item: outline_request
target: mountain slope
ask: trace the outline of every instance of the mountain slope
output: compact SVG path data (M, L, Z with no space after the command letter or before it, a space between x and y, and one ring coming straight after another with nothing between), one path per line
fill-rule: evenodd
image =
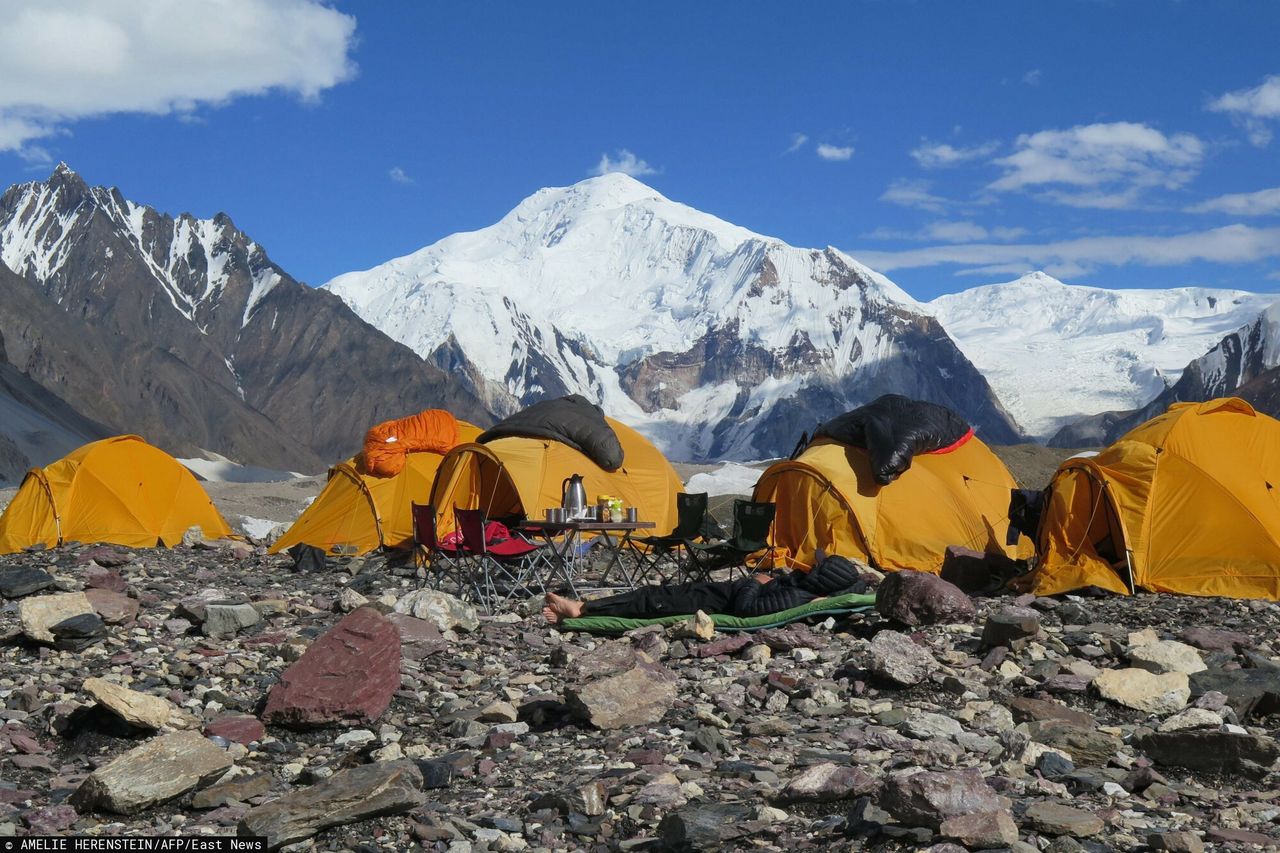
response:
M33 380L9 362L3 334L0 332L0 486L17 484L27 469L61 457L82 444L105 436L109 432L104 426L82 416L71 406Z
M1205 354L1193 360L1186 366L1177 382L1142 406L1133 409L1107 412L1072 423L1055 434L1048 444L1059 447L1095 446L1109 444L1140 423L1163 412L1174 402L1197 402L1240 393L1268 414L1279 415L1271 389L1275 381L1273 370L1280 365L1280 302L1274 302L1246 324L1225 336Z
M1009 442L1021 435L986 383L933 317L893 283L838 251L794 248L669 200L633 178L611 173L570 187L539 190L492 227L459 234L370 270L342 275L325 285L369 322L437 364L472 364L489 386L526 404L547 395L580 392L655 438L674 459L755 458L788 453L802 430L889 390L952 405L992 441Z
M490 411L462 385L360 320L339 299L297 283L223 213L205 221L185 214L174 218L125 199L119 190L90 186L62 164L47 181L15 185L0 198L0 260L38 289L47 313L55 304L83 337L92 337L108 359L80 365L88 374L76 394L60 394L87 415L117 429L144 432L148 438L183 456L204 448L249 464L296 470L317 470L333 459L353 452L369 424L430 405L447 405L468 419L486 421ZM31 364L30 376L48 387L69 380L51 346L41 348L49 364ZM112 371L125 373L128 380L93 392Z
M1039 271L1008 283L983 286L936 298L929 305L966 355L989 380L1007 409L1032 436L1046 439L1064 425L1095 413L1136 407L1165 391L1180 375L1183 367L1224 335L1255 317L1275 297L1242 291L1192 288L1114 290L1065 284Z

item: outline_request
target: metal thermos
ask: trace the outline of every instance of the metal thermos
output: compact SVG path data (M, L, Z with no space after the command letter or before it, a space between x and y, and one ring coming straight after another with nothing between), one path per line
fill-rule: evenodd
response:
M564 480L562 484L562 506L567 520L581 518L585 513L587 502L587 497L582 475L574 474Z

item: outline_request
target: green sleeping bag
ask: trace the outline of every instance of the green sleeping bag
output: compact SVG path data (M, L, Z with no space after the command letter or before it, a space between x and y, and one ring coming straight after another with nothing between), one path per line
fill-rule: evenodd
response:
M810 616L843 615L868 609L874 606L875 594L850 593L821 599L787 610L755 617L740 617L724 614L710 614L717 630L727 632L753 631L781 626ZM672 625L689 619L687 614L642 619L611 616L592 616L564 619L558 625L562 630L604 634L616 634L651 625Z

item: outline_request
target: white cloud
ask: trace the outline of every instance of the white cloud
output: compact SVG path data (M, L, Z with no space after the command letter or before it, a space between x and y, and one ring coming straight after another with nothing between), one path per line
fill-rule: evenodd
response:
M809 138L807 134L801 133L793 133L791 145L788 147L784 153L789 154L798 150L808 142Z
M862 236L868 239L889 240L935 241L961 243L982 240L992 240L1005 241L1018 239L1028 233L1022 228L998 227L988 228L971 221L954 221L940 220L929 224L919 231L911 232L879 227Z
M617 149L617 160L612 159L606 154L602 154L600 160L590 173L598 176L613 172L619 172L634 177L639 177L658 173L658 170L652 167L645 161L636 157L632 152L626 149Z
M389 178L394 182L407 185L415 183L414 179L407 174L400 166L394 166L388 171Z
M1272 137L1272 129L1266 124L1266 120L1280 118L1280 75L1270 75L1256 87L1228 92L1213 100L1209 105L1209 110L1227 113L1244 126L1252 144L1261 147L1268 144Z
M936 143L926 140L909 154L924 168L941 168L953 166L965 161L990 156L1000 145L996 142L989 142L969 147L955 147L945 143Z
M1034 86L1038 86L1042 77L1042 70L1037 68L1038 69L1033 69L1025 73L1022 78L1022 82L1027 85Z
M1280 187L1246 193L1226 194L1189 207L1186 211L1195 213L1218 212L1243 216L1256 216L1280 213Z
M1280 256L1280 228L1254 228L1243 224L1170 236L1137 235L1133 236L1097 236L1039 244L972 243L960 245L943 245L900 251L856 251L852 253L861 261L881 271L953 264L975 267L984 272L1018 267L1072 269L1074 274L1099 266L1120 266L1130 264L1169 266L1200 261L1219 263L1247 263Z
M356 68L348 54L353 44L355 20L315 0L9 0L4 9L5 24L0 30L0 150L19 150L33 141L56 135L75 120L115 113L188 114L201 106L219 106L236 97L278 91L309 99L355 75Z
M905 207L920 209L936 213L941 213L952 204L949 200L929 192L931 185L927 180L899 179L891 183L884 193L880 196L880 200Z
M837 146L825 143L820 143L816 149L817 154L821 159L829 161L847 161L853 156L854 152L853 146Z
M1014 154L992 161L1005 169L1004 175L988 186L991 191L1004 192L1050 187L1045 196L1048 200L1079 207L1123 208L1136 205L1142 193L1153 188L1177 189L1196 176L1204 154L1204 144L1190 133L1165 134L1144 124L1128 122L1113 122L1071 127L1065 130L1047 130L1017 136ZM1063 186L1077 189L1064 191Z

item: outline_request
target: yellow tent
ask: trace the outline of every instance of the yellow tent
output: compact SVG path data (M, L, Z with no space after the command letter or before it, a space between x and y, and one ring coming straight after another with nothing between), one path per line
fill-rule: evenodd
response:
M882 570L911 569L940 572L947 547L953 545L1016 558L1031 556L1031 543L1024 538L1017 546L1005 546L1010 498L1016 483L1000 459L980 440L973 436L952 450L915 455L910 468L892 483L881 487L873 478L866 451L826 438L815 440L796 459L775 463L762 474L754 489L754 500L777 504L772 540L776 564L805 569L813 567L816 550L865 561Z
M364 472L358 456L330 468L327 484L313 502L269 551L275 553L302 542L335 553L362 554L380 547L398 548L408 546L412 541L411 503L427 503L436 473L443 458L442 454L424 451L406 454L404 470L392 477L376 477ZM458 420L458 438L460 442L470 442L480 435L481 429L469 423Z
M654 522L658 533L668 533L676 524L675 495L683 490L681 480L660 451L636 431L611 418L606 418L619 440L624 453L624 465L612 473L601 468L582 453L562 443L544 438L502 437L483 444L473 443L458 446L444 457L431 492L431 503L438 509L441 534L454 528L452 508L484 509L490 517L521 515L540 520L545 509L561 505L563 481L574 474L582 475L589 502L604 494L621 499L624 505L638 507L640 520Z
M229 536L231 531L191 472L166 453L131 434L92 442L44 468L29 471L15 497L0 518L0 553L12 553L37 544L52 548L65 542L111 543L132 547L172 546L180 542L186 529L198 525L208 539Z
M1038 536L1039 565L1022 583L1044 596L1094 585L1123 595L1140 589L1196 595L1279 599L1280 591L1280 423L1235 397L1202 402L1173 404L1167 412L1139 426L1094 457L1069 459L1061 465L1051 483Z

